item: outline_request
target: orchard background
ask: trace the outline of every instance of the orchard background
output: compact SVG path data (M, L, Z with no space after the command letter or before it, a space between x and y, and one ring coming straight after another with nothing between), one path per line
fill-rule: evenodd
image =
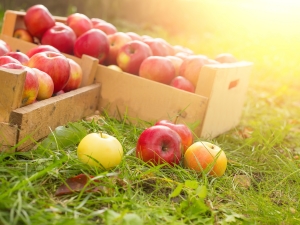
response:
M83 13L90 17L99 17L112 23L121 31L134 31L141 34L164 38L172 44L178 44L191 48L195 53L204 54L212 58L223 52L230 52L239 59L253 62L254 66L240 124L234 129L211 140L223 148L229 160L227 171L222 177L216 179L187 172L180 168L162 169L158 167L147 168L136 160L132 155L127 155L115 174L88 168L79 164L75 156L75 148L54 150L46 149L13 155L0 154L0 224L104 224L125 224L130 221L134 224L256 224L299 224L300 210L300 75L299 55L300 49L300 3L292 0L149 0L68 0L62 1L34 0L1 0L0 5L0 22L6 9L25 10L33 4L44 4L53 15L66 16L74 12ZM58 185L69 177L83 172L103 177L101 184L109 189L99 194L85 193L59 198L52 196ZM142 129L106 117L102 124L84 122L84 126L95 131L101 130L115 135L123 141L127 150L134 146ZM196 194L206 198L199 201ZM178 191L178 187L182 187L182 192ZM170 198L170 192L174 197Z

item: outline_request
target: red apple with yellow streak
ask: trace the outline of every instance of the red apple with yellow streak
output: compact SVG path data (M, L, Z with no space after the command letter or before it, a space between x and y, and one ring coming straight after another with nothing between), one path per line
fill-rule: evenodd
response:
M91 20L85 14L79 13L73 13L67 17L66 23L74 32L77 38L87 31L93 28L93 25Z
M38 77L39 85L39 89L38 94L36 100L42 100L47 99L51 97L52 97L54 90L54 84L52 78L46 73L36 68L32 68L37 76Z

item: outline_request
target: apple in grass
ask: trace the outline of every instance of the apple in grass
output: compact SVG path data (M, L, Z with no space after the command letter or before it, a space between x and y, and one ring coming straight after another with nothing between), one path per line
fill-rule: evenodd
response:
M4 65L10 63L20 64L21 66L21 63L16 59L12 57L7 55L2 55L4 56L0 56L0 65Z
M24 16L24 21L26 28L33 37L36 37L40 40L45 32L50 28L55 25L55 21L54 18L47 8L43 5L39 4L32 6L26 10L26 14Z
M170 86L171 86L181 90L187 91L193 93L195 93L195 86L186 78L182 76L177 76L171 81Z
M29 60L29 58L25 53L17 51L16 52L10 51L12 52L9 52L5 55L8 56L9 56L16 59L17 60L22 64L26 65L26 64Z
M30 58L35 54L37 53L49 51L59 53L61 52L56 48L50 45L39 45L35 47L34 47L27 52L26 51L26 55Z
M41 44L44 45L49 45L54 47L60 51L60 52L72 55L73 54L73 50L76 39L76 35L74 31L68 26L62 23L58 22L56 22L56 24L46 31L43 35L41 40Z
M144 60L141 64L139 71L139 76L147 79L159 82L164 84L168 84L168 86L175 77L175 69L172 63L168 58L161 56L150 56Z
M33 37L32 36L27 29L21 28L19 28L15 30L13 34L13 38L14 37L21 40L33 43L34 41Z
M207 173L212 176L218 177L222 176L225 172L227 167L227 158L225 152L218 146L212 143L208 142L200 141L196 141L198 142L193 143L186 151L184 155L184 165L189 169L199 172L203 172Z
M178 133L166 126L160 125L156 125L148 128L143 131L140 135L137 142L136 147L136 156L145 162L150 164L157 165L166 163L172 166L179 164L182 156L182 148L181 139Z
M85 54L93 57L98 59L100 64L104 63L104 62L108 56L109 52L109 42L107 36L103 31L96 29L93 28L83 34L79 37L77 39L75 42L74 47L74 52L75 56L81 58L83 54Z
M149 46L143 42L141 41L134 40L127 43L121 47L118 53L116 61L117 61L117 65L125 72L137 75L139 74L140 67L143 61L150 56L152 56L152 52Z
M31 67L32 68L36 68L48 74L52 79L54 83L54 93L55 93L63 89L66 85L69 79L70 75L70 65L68 60L64 55L60 53L53 52L47 51L49 52L43 52L37 53L30 58L27 64L27 66Z
M47 99L51 97L52 97L54 90L54 84L52 78L46 73L36 68L32 68L33 72L34 71L38 78L39 85L39 89L38 94L36 98L36 100L40 101L41 100Z
M68 92L72 90L74 90L80 87L82 80L83 76L83 72L81 66L76 62L72 59L68 58L68 59L70 66L70 77L66 85L63 89L64 92Z
M110 47L109 49L109 53L107 58L105 61L106 65L117 65L116 59L118 54L119 50L123 45L132 40L128 35L123 32L116 32L116 33L108 35L107 36L109 43Z
M193 142L193 134L191 130L187 125L180 123L172 122L168 120L160 120L155 123L155 126L159 125L168 127L176 132L177 132L181 139L182 149L183 153L182 151L183 155L185 152L190 146Z
M21 106L25 106L31 104L35 101L38 94L39 89L39 85L38 78L33 69L30 68L19 63L7 63L9 64L1 65L0 67L10 69L26 70L26 75L23 93L22 97L22 101Z
M92 22L89 17L88 18L85 14L79 13L73 13L67 17L66 23L74 32L77 38L87 31L93 28L93 26Z
M115 137L105 133L90 133L85 136L80 142L77 148L77 153L78 159L82 162L91 166L99 167L105 169L110 169L115 167L121 163L123 156L123 148L120 142Z

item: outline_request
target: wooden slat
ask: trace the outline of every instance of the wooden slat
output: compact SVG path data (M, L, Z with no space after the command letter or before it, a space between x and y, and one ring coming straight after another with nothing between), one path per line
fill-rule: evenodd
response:
M15 146L16 144L17 137L18 133L18 128L16 125L12 125L7 123L0 122L0 152L6 151L4 152L6 152L10 151L11 147Z

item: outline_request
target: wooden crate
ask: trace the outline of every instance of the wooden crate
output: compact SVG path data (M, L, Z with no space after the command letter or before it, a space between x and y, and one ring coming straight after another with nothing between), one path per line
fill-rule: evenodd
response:
M83 80L80 88L76 90L22 107L21 106L22 93L24 88L25 72L21 70L0 69L0 151L24 151L29 149L37 141L45 137L54 129L58 126L66 124L71 121L75 121L89 115L93 114L99 105L100 85L94 83L95 74L98 64L98 60L94 58L85 55L80 59L73 56L65 55L73 59L80 64L83 70ZM0 39L4 40L11 46L14 51L18 50L22 52L25 52L37 45L4 35L0 35ZM17 149L12 147L17 145Z

